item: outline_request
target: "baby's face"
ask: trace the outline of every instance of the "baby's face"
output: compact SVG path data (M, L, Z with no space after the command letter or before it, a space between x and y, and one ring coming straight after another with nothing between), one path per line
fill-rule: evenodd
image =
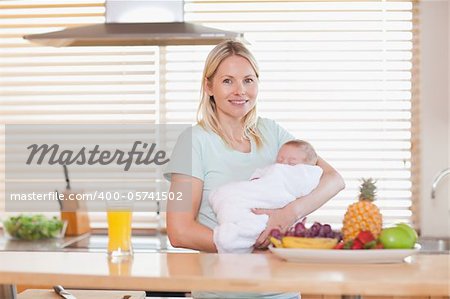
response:
M306 153L297 147L292 145L283 145L279 151L277 156L276 163L292 165L296 165L302 163L306 163Z

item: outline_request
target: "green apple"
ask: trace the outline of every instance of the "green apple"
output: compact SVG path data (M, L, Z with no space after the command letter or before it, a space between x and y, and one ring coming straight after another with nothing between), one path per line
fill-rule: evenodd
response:
M417 232L410 226L408 224L404 223L400 223L396 225L396 226L405 230L410 236L414 241L414 243L416 243L418 236Z
M414 247L415 241L404 228L400 227L391 227L382 230L379 237L379 241L383 244L384 248L389 249L409 249Z

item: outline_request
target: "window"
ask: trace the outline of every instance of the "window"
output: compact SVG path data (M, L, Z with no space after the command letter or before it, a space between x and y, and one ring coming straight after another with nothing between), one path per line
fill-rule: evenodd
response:
M381 209L386 224L398 221L411 222L411 119L413 39L413 1L331 1L327 2L283 1L197 1L185 0L185 20L216 28L243 32L260 64L261 78L258 108L261 116L273 118L299 138L310 141L321 156L337 168L344 177L347 188L309 217L309 222L315 220L340 225L347 206L357 198L360 177L372 177L378 180L378 205ZM123 121L137 123L151 120L163 123L194 123L197 108L202 67L210 46L138 47L101 47L55 48L32 46L20 38L24 34L53 31L70 26L104 21L104 1L2 1L0 15L9 17L0 19L1 49L1 101L0 115L2 123L79 122L113 123Z
M233 1L232 5L226 1L185 1L185 20L220 29L243 32L260 65L261 78L258 108L260 115L274 119L299 138L310 141L321 156L331 163L344 177L347 188L326 205L309 216L309 221L315 220L340 225L347 206L356 200L361 177L372 177L378 180L378 199L375 203L381 208L385 224L401 221L409 222L411 215L411 82L413 40L412 35L412 2L393 2L381 1L359 2L334 1L330 2L280 1ZM197 106L201 73L203 64L210 47L166 47L164 54L167 64L163 110L165 122L193 122Z
M158 47L73 47L59 48L36 46L23 39L22 35L55 31L69 27L105 22L104 0L85 1L75 0L51 1L39 0L19 1L1 1L0 6L0 30L1 34L0 49L1 62L0 67L0 117L3 136L4 124L78 124L82 123L111 124L127 123L132 124L156 122L158 115L158 64ZM4 149L2 140L0 156L1 180L0 191L2 206L4 199ZM149 223L154 217L137 213L134 217L135 222ZM96 213L92 215L94 225L103 223L105 219L103 213ZM61 171L61 182L55 182L55 188L64 189L64 177ZM71 185L77 186L76 178Z

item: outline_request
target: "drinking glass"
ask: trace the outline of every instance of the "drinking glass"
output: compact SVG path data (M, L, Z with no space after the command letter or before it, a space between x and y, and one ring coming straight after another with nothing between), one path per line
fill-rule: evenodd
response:
M112 201L107 203L108 238L108 255L112 257L131 256L133 253L131 240L132 232L131 226L132 222L132 203L122 200Z

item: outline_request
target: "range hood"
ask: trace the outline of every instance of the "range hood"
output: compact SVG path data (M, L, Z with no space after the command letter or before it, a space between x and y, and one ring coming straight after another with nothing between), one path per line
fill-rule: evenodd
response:
M180 0L161 1L145 0L133 0L129 1L113 0L106 0L106 23L83 26L42 34L25 35L23 38L37 44L56 47L79 46L130 46L153 45L163 46L170 45L214 45L228 39L243 39L243 34L234 32L215 29L191 23L184 22L184 1Z

